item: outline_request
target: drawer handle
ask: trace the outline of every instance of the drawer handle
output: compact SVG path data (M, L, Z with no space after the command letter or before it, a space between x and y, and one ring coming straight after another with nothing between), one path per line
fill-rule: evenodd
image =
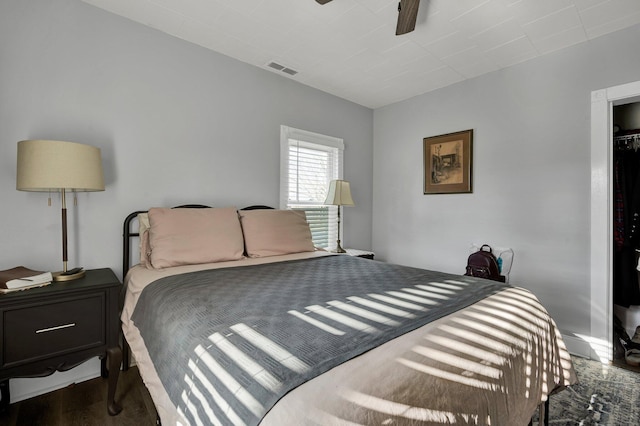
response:
M71 323L63 325L47 328L38 330L35 331L36 334L41 333L53 331L66 328L73 327L77 324L74 323Z

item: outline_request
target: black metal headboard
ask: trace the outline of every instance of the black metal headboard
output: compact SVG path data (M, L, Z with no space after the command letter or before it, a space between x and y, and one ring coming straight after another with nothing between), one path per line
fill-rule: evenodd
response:
M131 265L131 252L132 242L135 237L139 237L139 234L137 230L133 231L131 228L132 223L140 213L147 213L149 210L141 210L130 213L125 219L123 226L123 280L126 275ZM189 204L173 207L174 208L211 208L211 206L196 204ZM252 205L241 209L242 210L273 209L272 207L261 205Z

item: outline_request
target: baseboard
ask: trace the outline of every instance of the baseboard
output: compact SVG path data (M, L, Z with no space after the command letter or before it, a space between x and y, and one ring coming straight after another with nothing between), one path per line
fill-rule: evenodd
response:
M21 378L11 379L9 384L10 388L10 403L13 403L51 392L65 387L74 383L78 383L101 376L101 362L99 358L95 357L72 369L64 372L56 372L50 376L34 378Z
M585 358L593 358L593 352L590 344L582 338L576 336L572 333L563 331L561 331L562 337L565 344L570 354L578 356Z

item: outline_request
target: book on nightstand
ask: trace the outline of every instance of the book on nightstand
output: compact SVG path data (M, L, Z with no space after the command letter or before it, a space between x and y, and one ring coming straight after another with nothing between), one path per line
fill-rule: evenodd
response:
M21 266L20 266L6 270L0 271L0 293L5 293L13 291L23 290L35 287L39 287L50 284L53 279L51 272L45 272L37 271Z

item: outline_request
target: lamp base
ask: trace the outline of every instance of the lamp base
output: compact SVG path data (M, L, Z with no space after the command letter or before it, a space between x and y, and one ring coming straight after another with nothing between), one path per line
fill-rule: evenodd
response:
M338 239L337 241L336 248L330 251L333 253L346 253L346 250L342 248L340 240Z
M85 276L85 271L81 268L75 268L65 272L66 271L53 272L53 281L58 282L70 281L75 280L81 278Z

